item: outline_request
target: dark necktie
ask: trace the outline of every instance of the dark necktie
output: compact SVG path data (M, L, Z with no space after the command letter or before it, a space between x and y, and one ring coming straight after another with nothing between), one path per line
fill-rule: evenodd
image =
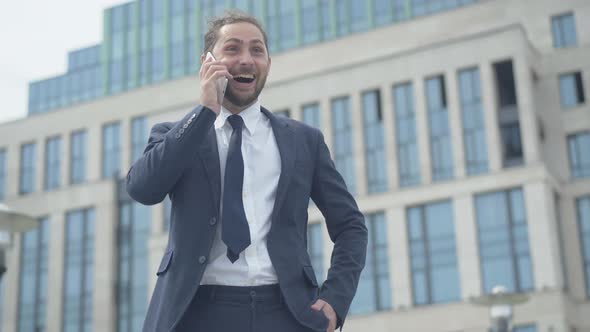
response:
M233 129L230 140L226 164L224 180L222 223L222 239L228 248L227 253L229 260L233 263L239 258L239 254L251 244L249 228L244 209L242 197L243 186L244 166L241 149L243 120L239 115L230 115L228 120Z

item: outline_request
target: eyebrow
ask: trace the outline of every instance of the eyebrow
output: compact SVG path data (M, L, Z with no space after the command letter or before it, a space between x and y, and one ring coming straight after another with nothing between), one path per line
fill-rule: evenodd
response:
M243 40L236 38L229 38L228 40L224 41L224 44L231 42L235 42L241 44L245 43L244 42ZM255 39L251 41L251 43L264 44L260 39Z

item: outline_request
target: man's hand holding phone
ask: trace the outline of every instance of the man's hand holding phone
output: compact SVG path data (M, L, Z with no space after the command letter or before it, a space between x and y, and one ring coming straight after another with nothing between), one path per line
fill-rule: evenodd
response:
M212 110L218 115L220 112L228 80L232 78L231 74L228 72L227 67L220 62L216 60L210 52L208 52L206 58L203 62L199 73L200 79L200 87L201 93L200 100L200 104Z

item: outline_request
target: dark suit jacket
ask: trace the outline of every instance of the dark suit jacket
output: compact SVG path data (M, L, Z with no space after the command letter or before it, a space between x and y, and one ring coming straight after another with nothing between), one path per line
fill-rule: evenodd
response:
M318 297L332 305L338 315L339 325L343 323L357 288L360 273L364 266L367 246L367 230L362 215L331 160L329 152L320 131L294 120L275 116L265 109L261 111L269 118L276 138L281 160L281 170L267 243L270 258L278 276L280 287L288 307L298 321L316 331L325 331L328 322L321 312L315 312L310 307ZM126 181L128 194L141 204L151 205L159 203L169 194L172 202L172 211L169 242L157 272L158 278L143 328L144 332L174 330L197 290L208 260L218 222L220 191L220 168L214 124L217 115L209 109L199 105L179 122L157 124L152 128L147 146L142 157L129 169ZM327 278L319 290L307 250L308 203L310 196L324 215L329 234L334 246Z

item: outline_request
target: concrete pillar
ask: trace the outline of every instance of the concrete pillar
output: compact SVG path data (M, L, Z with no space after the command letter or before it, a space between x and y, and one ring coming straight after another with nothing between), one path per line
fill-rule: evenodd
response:
M545 288L556 289L562 289L563 284L559 252L558 234L555 223L555 206L553 197L553 193L549 185L540 181L524 184L524 190L525 204L532 264L535 285L535 289L540 290Z
M407 232L405 214L405 210L403 206L397 206L388 210L386 215L388 235L388 253L390 265L390 281L392 285L393 301L394 309L399 309L403 307L407 308L411 306L413 302L412 295L412 289L410 264Z
M453 155L454 178L462 178L466 176L465 157L463 139L463 132L459 91L459 85L456 71L452 70L447 70L445 73L446 88L447 96L447 105L450 131L452 151Z
M473 198L469 193L454 197L453 208L455 219L455 225L457 252L458 266L460 277L462 299L469 299L469 297L482 295L482 284L480 270L478 243L478 236L475 217L475 211Z
M484 62L479 65L481 75L482 101L484 116L486 136L486 142L488 151L489 169L491 173L496 173L502 169L502 146L498 122L498 108L495 84L495 76L493 72L493 68L490 63Z

